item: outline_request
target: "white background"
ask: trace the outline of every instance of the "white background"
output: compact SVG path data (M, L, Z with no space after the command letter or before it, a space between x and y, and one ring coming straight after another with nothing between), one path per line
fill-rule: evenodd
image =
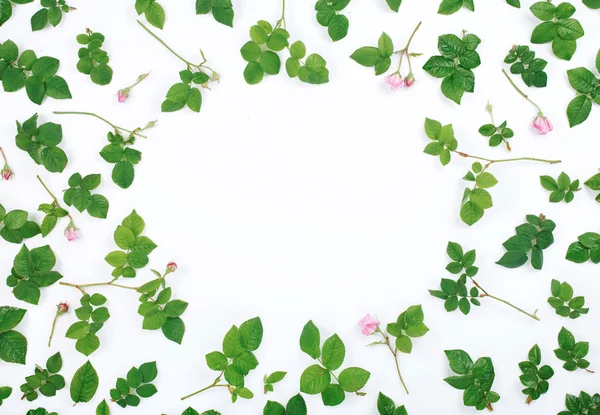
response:
M168 17L162 37L189 61L200 61L198 48L202 46L211 66L221 74L221 83L203 92L204 102L200 115L187 110L161 115L160 103L184 66L137 25L133 1L72 1L77 10L65 16L59 27L31 33L28 22L37 5L16 5L13 18L0 29L0 38L62 60L59 72L68 82L74 98L66 102L47 99L41 107L31 104L24 91L0 94L0 141L16 174L13 181L0 183L0 201L9 210L20 208L32 212L50 199L34 177L39 173L58 195L72 173L102 173L103 182L98 191L111 201L108 219L98 220L72 210L82 238L69 244L62 235L64 220L45 241L40 236L26 242L30 248L50 243L58 258L57 268L68 282L108 281L111 269L102 258L115 247L112 236L118 223L135 208L147 222L146 234L160 246L151 255L151 267L161 269L172 259L181 266L171 280L175 296L191 303L183 318L188 328L181 346L166 340L159 332L142 331L136 294L114 288L103 289L112 317L99 334L102 347L90 357L100 376L100 386L93 402L72 407L67 387L52 399L41 397L35 403L20 402L18 386L53 353L62 351L66 382L87 359L74 350L74 341L63 337L75 314L60 317L52 350L45 346L56 304L65 300L75 305L79 299L78 291L57 285L44 289L37 308L16 300L5 285L0 286L0 303L29 309L20 329L30 341L26 367L0 362L0 385L10 384L15 390L0 412L13 415L41 405L62 415L91 414L117 380L134 365L157 359L159 394L126 413L178 415L189 405L200 411L213 408L227 415L260 414L267 398L262 395L262 375L281 369L290 373L268 398L284 402L299 391L299 374L314 361L299 350L298 341L303 324L313 318L325 338L337 332L348 348L345 366L358 365L373 372L364 397L350 396L339 408L324 408L319 397L306 396L310 414L376 414L376 398L379 390L406 406L411 415L476 413L462 406L461 393L442 382L450 373L443 349L463 348L473 357L492 356L497 374L494 388L503 398L495 406L497 414L553 414L562 411L565 393L598 392L598 375L565 372L552 354L560 327L565 324L579 340L589 340L591 368L600 370L600 334L595 323L600 309L596 265L575 265L563 259L568 246L580 233L599 230L596 195L584 188L571 204L550 204L538 181L541 174L557 176L562 170L583 181L597 172L600 119L596 107L587 123L570 131L564 109L574 95L564 71L581 65L592 69L598 46L600 13L575 2L578 17L586 31L571 62L558 61L547 44L533 47L548 63L549 87L529 91L556 127L548 136L537 136L529 126L536 110L509 87L501 72L505 54L513 44L527 44L537 20L526 8L514 9L501 0L476 0L476 13L463 10L449 17L435 14L440 1L405 0L398 15L390 11L383 0L353 1L346 10L351 23L348 37L334 45L316 21L312 1L289 2L287 20L290 34L327 59L332 82L313 87L279 74L255 86L245 85L239 48L248 40L248 28L260 18L275 22L281 13L279 0L235 1L234 30L216 23L211 16L195 16L193 1L163 2ZM426 116L454 125L460 150L496 159L509 156L502 147L490 148L477 129L489 119L484 107L488 99L494 104L497 122L507 119L515 132L512 155L563 159L562 165L510 164L491 167L500 184L491 190L495 206L471 229L459 220L459 206L469 161L456 158L446 167L421 151L428 142L421 127ZM220 348L222 338L231 325L258 315L264 320L265 336L257 355L261 365L246 379L256 398L231 404L226 390L213 390L182 403L178 398L212 382L216 374L205 366L204 354ZM477 249L481 284L489 291L532 311L539 307L540 323L489 299L467 317L443 310L443 302L428 295L447 274L445 248L449 239ZM476 69L476 90L458 106L441 95L440 82L419 69L436 50L438 34L459 34L463 28L481 37L482 66ZM412 394L402 392L389 352L383 348L369 348L356 323L367 312L387 323L412 304L423 304L430 333L414 342L413 354L401 357L401 366ZM131 189L122 190L110 181L110 168L97 153L105 144L109 126L91 118L52 115L55 110L93 111L128 129L158 118L158 124L137 147L144 153ZM425 54L415 61L416 87L392 93L374 73L347 58L359 46L374 45L384 29L401 49L415 25L424 22L413 43L413 50ZM493 264L505 252L501 244L528 215L542 212L557 222L556 243L547 250L543 272L525 266L512 271ZM62 123L69 163L63 174L50 174L14 146L15 120L23 121L37 111L41 121ZM115 73L111 86L99 87L75 69L78 47L74 38L87 27L107 35L105 44ZM544 361L556 370L549 393L527 408L518 378L518 365L536 342L541 346ZM571 282L577 295L585 295L591 313L575 321L562 319L546 304L552 277ZM117 103L115 93L149 70L153 72L125 104ZM7 276L19 246L1 242L0 269ZM152 278L143 270L133 284ZM114 414L125 411L113 405Z

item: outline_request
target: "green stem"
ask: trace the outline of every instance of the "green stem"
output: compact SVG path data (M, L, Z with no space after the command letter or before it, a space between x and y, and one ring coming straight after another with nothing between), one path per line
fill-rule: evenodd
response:
M170 47L159 37L155 34L141 22L142 21L137 20L137 23L148 33L153 37L160 43L175 56L187 65L190 66L195 66L180 55L176 52Z
M470 155L459 151L453 151L457 154L464 158L470 158L474 159L488 162L488 164L498 163L502 163L520 161L530 161L546 163L550 164L554 164L561 163L561 160L551 160L529 157L524 157L504 159L500 159L494 160L477 156Z
M470 277L469 277L473 283L477 288L483 292L483 294L479 297L481 298L488 297L500 302L501 302L511 307L524 314L537 321L541 321L540 320L537 316L537 310L532 314L529 313L507 301L497 297L490 294L472 278Z
M8 164L8 162L5 154L1 146L0 149L0 153L2 156L4 161L4 165L7 166Z
M110 286L125 289L137 291L139 287L126 286L114 283L115 280L107 282L103 282L84 284L76 284L65 282L59 282L60 285L72 287L77 289L85 295L86 293L84 288L92 287L105 286Z
M279 27L280 27L283 22L283 28L287 30L285 17L286 7L286 0L282 0L282 13L281 18L277 21L276 26Z
M520 90L504 69L502 69L502 71L505 76L510 83L517 92L528 101L537 108L539 116L543 116L543 113L540 107L527 96L524 92Z
M223 373L222 371L221 373L215 380L212 384L201 389L197 391L187 395L181 398L181 400L185 400L201 393L216 387L228 387L231 385L227 384L218 384L221 380Z
M60 314L58 311L55 315L51 328L51 332L49 337L48 346L49 347L51 347L51 343L54 335L56 323L58 318Z
M143 138L147 138L147 137L134 131L133 131L117 126L106 119L94 113L89 112L67 111L55 111L52 113L59 115L85 115L94 117L103 121L117 131L121 131Z
M384 342L387 346L394 358L397 372L402 385L407 395L409 395L409 392L406 384L401 373L399 365L398 356L397 357L398 352L397 348L392 348L390 344L389 337L387 336L378 328L378 330L383 337L384 338Z
M67 210L63 209L55 195L53 194L38 174L37 176L36 176L38 180L47 192L51 197L55 206L56 207L60 208L66 211ZM68 214L67 212L67 217L69 218L71 223L73 223L73 219L69 212Z

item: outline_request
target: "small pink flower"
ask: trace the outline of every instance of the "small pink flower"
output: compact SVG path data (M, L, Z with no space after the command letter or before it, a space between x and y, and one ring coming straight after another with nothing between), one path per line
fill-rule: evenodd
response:
M1 172L2 175L2 179L7 180L7 181L11 179L14 174L14 172L7 166L9 165L5 165Z
M363 335L371 335L376 332L380 324L379 320L369 314L368 314L360 320L358 324L360 328Z
M553 130L553 126L549 119L540 114L537 118L534 119L532 125L535 130L541 135L544 135Z
M127 99L129 96L129 91L126 87L126 89L119 90L117 94L118 102L120 103L124 103Z
M404 80L405 85L408 89L409 88L413 86L415 82L415 79L411 72Z
M67 227L65 230L65 236L69 242L78 239L78 235L77 234L78 228L74 227L76 226L71 222Z
M176 271L178 266L177 265L174 261L168 263L166 268L168 273L172 273Z
M63 314L69 311L69 307L68 303L64 302L62 302L57 305L57 310L58 314Z
M400 89L400 88L404 86L404 79L397 73L393 74L385 77L385 82L389 85L392 90L392 91L396 91Z

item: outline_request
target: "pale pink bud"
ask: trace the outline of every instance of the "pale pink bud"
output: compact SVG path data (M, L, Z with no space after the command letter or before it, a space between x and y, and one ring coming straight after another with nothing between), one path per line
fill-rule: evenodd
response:
M62 302L57 305L57 310L58 314L63 314L69 311L69 307L68 303L64 302Z
M176 271L178 267L176 263L172 261L168 263L166 268L168 273L172 273Z
M361 330L362 334L367 336L371 335L376 332L380 324L379 320L369 314L368 314L360 320L358 324Z
M5 165L1 172L2 178L2 179L7 180L7 181L11 179L14 174L14 172L7 166L9 165Z
M411 72L404 80L405 85L408 89L409 88L413 86L415 82L415 79Z
M129 96L129 91L126 87L126 89L119 90L117 94L118 102L120 103L124 103L127 99Z
M65 236L69 242L78 239L78 235L77 233L78 229L71 221L64 232Z
M549 119L545 117L542 115L538 115L538 117L534 119L532 125L535 130L541 135L544 135L553 130L553 126Z
M393 74L385 77L385 83L389 85L392 90L392 91L396 91L402 87L404 86L404 79L397 73Z

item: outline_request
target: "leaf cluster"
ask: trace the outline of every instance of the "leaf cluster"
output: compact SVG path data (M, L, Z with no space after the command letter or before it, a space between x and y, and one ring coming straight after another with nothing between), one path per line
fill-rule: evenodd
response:
M355 393L359 395L365 395L360 391L366 384L370 377L370 372L358 367L350 367L342 370L338 376L333 372L341 367L344 361L346 353L345 345L339 336L335 334L328 338L321 348L320 331L310 320L304 327L300 339L300 346L301 350L320 363L308 367L302 374L300 380L300 392L312 395L321 394L322 401L325 406L337 406L345 400L345 393ZM337 383L332 382L332 376Z
M136 138L132 133L126 140L122 135L117 132L108 132L107 137L110 144L106 145L99 153L102 158L109 163L114 165L111 176L113 182L123 189L129 188L133 182L135 177L134 165L136 165L141 161L142 153L138 150L131 147L135 144Z
M36 222L28 220L28 212L21 210L14 210L7 213L5 208L0 203L0 235L5 241L13 243L21 243L26 238L31 238L41 233L39 225Z
M290 398L290 399L285 407L278 402L268 400L263 410L263 415L307 415L307 408L306 403L302 395L298 394Z
M271 374L267 376L266 374L264 377L264 393L266 394L269 392L273 392L274 390L273 384L277 383L283 380L287 374L287 372L280 371L276 371Z
M396 338L395 343L396 349L403 353L409 354L412 352L413 344L411 338L418 338L423 336L430 330L424 323L424 314L421 305L415 305L410 307L404 312L399 315L396 321L388 324L386 328L387 332L392 336Z
M90 76L91 81L99 86L107 85L111 82L113 75L113 70L108 64L110 59L106 51L101 48L105 40L105 36L98 32L93 32L88 29L86 33L77 35L76 39L79 44L83 46L78 51L79 60L77 63L77 68L79 72Z
M137 274L136 269L144 268L149 262L148 255L158 246L149 238L141 235L145 228L145 222L141 216L134 210L126 217L116 229L114 233L114 240L116 244L122 251L112 251L105 257L105 261L114 268L111 274L114 278L122 277L127 278L134 278Z
M158 372L156 362L148 362L141 365L139 368L133 366L128 372L126 378L118 378L116 382L116 387L110 390L110 397L118 405L123 408L128 406L137 407L141 401L140 398L148 398L157 393L157 388L151 382L156 379Z
M224 337L222 344L222 351L215 351L210 353L205 356L207 365L211 370L221 372L229 386L231 386L230 390L232 402L236 402L238 398L251 399L254 395L252 391L245 387L245 377L259 365L258 361L253 353L257 350L262 342L263 336L263 326L259 316L242 323L239 328L234 324Z
M397 407L392 399L380 392L378 396L377 404L377 408L380 415L409 415L404 405Z
M574 6L567 2L560 3L557 7L549 1L540 1L533 4L530 8L531 11L542 23L535 27L531 36L531 42L535 44L541 44L552 42L552 48L553 52L559 59L570 60L574 54L577 48L576 40L584 36L584 30L578 20L571 18L574 14L576 10Z
M318 0L315 5L316 15L316 19L320 25L328 28L328 33L332 41L338 41L346 37L349 29L349 21L347 17L339 12L343 11L352 0Z
M578 95L568 104L567 111L567 115L569 122L571 128L582 123L589 117L594 102L600 105L600 79L595 76L593 72L583 67L579 67L567 71L568 79L570 84L576 91ZM596 69L600 73L600 50L596 57Z
M77 340L75 346L76 350L88 357L100 347L100 340L97 335L98 331L102 329L107 320L111 317L108 308L104 306L107 300L103 295L97 293L90 296L87 294L83 295L80 300L81 307L75 309L75 314L80 321L72 324L66 332L66 337L72 339Z
M52 203L48 204L40 204L38 210L46 214L40 226L42 237L45 237L50 234L55 227L59 218L67 217L68 212L64 209L59 206L53 201Z
M590 366L590 362L585 359L589 351L589 343L581 341L577 343L572 333L562 326L558 336L558 340L559 348L554 350L555 356L559 359L565 362L562 367L568 371L574 371L579 368L586 369Z
M35 114L23 123L16 122L17 126L16 144L19 149L27 152L35 163L39 165L43 165L49 172L62 172L68 163L68 158L64 151L58 145L62 140L62 129L61 125L50 122L44 123L38 127L38 114Z
M526 215L527 222L516 227L515 230L516 234L502 244L507 251L496 263L507 268L517 268L525 264L529 259L528 255L530 252L531 258L531 264L534 269L541 270L543 266L544 257L543 250L551 246L554 242L553 232L557 225L553 221L548 219L543 215Z
M548 63L548 62L543 59L535 57L536 53L529 48L529 46L523 45L517 45L512 48L504 60L505 63L510 64L510 72L514 74L520 74L523 81L528 87L534 86L535 87L542 88L547 86L548 75L544 71Z
M552 296L548 298L548 302L555 310L557 315L564 317L568 317L572 319L576 319L582 315L588 314L590 308L584 308L585 302L585 298L582 296L574 296L574 292L572 286L566 282L561 283L557 280L553 279L551 283L551 292Z
M14 330L22 320L27 310L9 306L0 306L0 360L9 363L25 364L28 346L26 338L19 332ZM0 395L1 399L5 399L9 396L12 389L8 391L6 388L0 388Z
M32 409L27 411L26 415L58 415L58 413L54 412L49 412L44 408L37 408L36 410Z
M464 390L463 397L463 402L465 406L474 407L478 410L483 410L487 408L492 411L492 404L500 400L500 395L491 390L495 376L495 372L491 358L487 357L480 358L474 363L468 354L462 350L445 350L451 370L459 376L451 376L443 380L455 389Z
M548 175L540 176L540 182L543 188L552 192L549 197L549 201L552 203L558 203L564 200L567 204L574 200L575 192L581 190L579 185L580 183L578 179L571 181L570 177L566 173L562 172L556 180Z
M47 397L55 396L57 391L63 389L65 386L65 380L63 376L58 374L62 368L62 356L59 352L47 359L46 368L36 366L34 375L29 376L25 378L26 383L22 384L20 387L21 392L23 392L23 398L30 402L35 400L39 397L38 392Z
M70 397L75 404L80 403L85 403L91 401L97 391L99 384L99 378L97 372L89 360L76 371L70 383Z
M600 414L600 394L595 394L592 396L582 390L578 396L567 394L565 400L565 406L568 411L562 411L557 415L596 415Z
M286 61L286 71L289 77L293 78L297 77L302 82L313 84L323 84L329 82L329 71L326 66L326 61L318 54L314 53L305 58L307 52L305 44L301 41L297 41L289 45L290 33L278 24L274 27L267 21L261 20L250 28L250 36L251 40L244 44L240 50L242 58L248 62L244 70L244 79L248 84L253 85L260 83L263 79L265 74L270 75L278 75L281 68L281 59L278 53L287 48L289 49L290 56Z
M80 173L74 173L68 180L69 189L64 192L63 199L68 206L74 206L80 212L86 210L90 216L103 219L107 217L109 206L109 202L104 196L97 194L92 195L90 191L96 189L101 183L101 174L92 174L82 177Z
M440 284L441 290L429 290L430 295L445 301L444 306L447 312L451 312L459 309L466 316L471 310L471 304L475 306L480 306L481 304L478 298L480 294L478 287L467 288L467 280L477 275L479 268L474 265L476 258L476 251L472 250L465 252L460 244L453 242L449 242L446 250L448 255L452 261L446 266L446 270L455 275L461 274L457 280L447 279L442 279Z
M187 106L191 110L195 112L199 112L202 105L202 95L201 90L191 84L204 85L208 83L210 79L208 74L200 70L193 72L189 68L179 72L181 82L173 84L166 94L166 98L161 105L161 112L175 112Z
M231 0L196 0L196 14L207 14L211 12L215 20L220 23L230 27L233 27L234 12L233 7Z
M72 9L66 4L65 0L41 0L41 4L42 8L31 17L31 27L32 31L38 31L44 29L49 22L54 28L61 22L63 13L67 13Z
M135 9L138 15L144 14L145 17L149 24L162 30L164 26L166 16L164 9L156 0L135 0Z
M507 121L505 121L496 127L494 124L486 124L480 127L478 131L482 135L489 138L489 146L496 147L504 142L509 150L510 146L507 140L514 136L514 131L507 127Z
M7 399L11 396L12 392L12 388L7 386L2 386L4 387L0 387L0 406L2 405L3 401Z
M6 278L6 284L13 289L14 296L18 299L34 305L38 304L41 294L40 288L48 287L52 285L63 277L59 272L52 270L56 263L56 258L51 248L47 245L29 250L25 244L17 254L14 260L10 275Z
M480 66L481 62L479 54L476 50L481 42L480 38L473 34L469 34L463 33L462 39L453 34L440 35L438 39L438 49L441 55L432 56L425 64L423 68L427 73L436 78L442 78L441 91L448 98L459 105L465 92L473 93L475 88L475 77L472 70Z
M450 15L458 11L464 7L471 11L475 11L474 0L442 0L438 10L438 14L446 15Z
M31 3L35 0L5 0L0 2L0 28L12 15L12 3L19 4L26 4Z
M391 58L394 53L394 47L392 39L384 31L379 38L378 41L377 47L369 46L365 46L358 49L350 56L354 61L366 67L373 67L375 71L376 76L383 74L390 68L391 62Z
M496 178L490 173L485 171L488 165L484 166L478 162L474 162L471 169L463 178L463 180L474 183L473 188L465 188L461 204L460 216L464 223L470 226L479 221L484 215L484 211L492 207L493 205L492 197L487 189L494 187L498 182Z
M19 57L19 48L12 40L7 40L0 45L0 78L5 92L15 92L25 87L28 98L35 104L41 105L46 96L56 99L68 99L72 98L69 88L65 80L57 74L60 64L59 60L53 57L43 56L38 58L34 51L30 50L23 51ZM5 0L4 4L8 4Z
M451 153L456 151L458 147L458 143L454 135L452 123L444 126L438 121L426 118L424 127L427 136L432 142L427 145L424 150L424 153L434 156L438 156L442 165L447 165L451 160Z
M583 263L591 259L594 264L600 263L600 234L593 232L588 232L578 236L578 241L571 244L568 248L566 258L568 260L575 263Z
M549 386L548 380L554 375L553 369L547 365L537 368L541 363L541 350L537 344L532 347L528 354L528 360L519 363L519 367L522 373L519 377L520 381L525 388L521 392L527 396L527 403L539 399L541 395L547 393Z

